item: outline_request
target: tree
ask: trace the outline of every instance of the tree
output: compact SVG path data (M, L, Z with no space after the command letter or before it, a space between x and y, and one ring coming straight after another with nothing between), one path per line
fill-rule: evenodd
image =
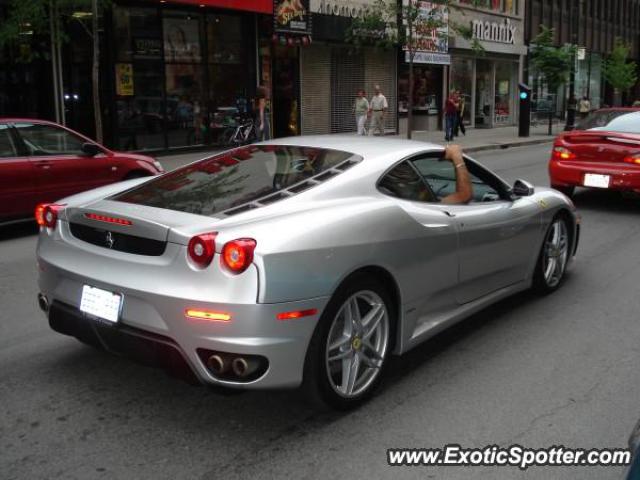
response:
M560 47L556 47L553 42L554 30L541 25L541 31L532 42L530 59L535 70L542 75L543 79L547 85L549 91L556 91L559 87L567 82L576 49L575 46L567 44ZM549 135L552 135L552 114L553 110L551 107L549 115Z
M621 94L625 92L635 85L638 79L637 72L637 64L633 61L628 61L630 51L630 47L624 43L622 39L618 38L610 55L603 63L602 72L605 79L614 89L614 104L619 107L621 103Z
M347 39L358 48L365 45L371 45L383 48L389 48L400 45L406 52L406 58L409 69L409 85L407 113L407 138L411 139L413 123L414 60L418 51L433 50L433 46L446 39L449 35L449 31L455 32L465 38L471 40L472 36L471 28L448 21L448 12L450 8L458 8L449 0L432 0L425 2L418 0L376 0L373 4L364 9L359 17L354 19L350 28L347 33ZM476 51L484 50L477 40L472 40L472 48ZM474 0L475 4L481 0Z
M7 18L0 23L0 48L8 48L18 53L14 57L17 62L30 62L40 57L51 62L57 121L64 123L64 105L62 105L62 72L60 48L68 39L64 27L71 22L79 22L93 42L93 57L92 80L94 117L97 142L102 142L103 138L99 88L99 46L98 17L101 3L109 0L10 0ZM87 12L79 15L78 12ZM84 22L89 22L89 26Z

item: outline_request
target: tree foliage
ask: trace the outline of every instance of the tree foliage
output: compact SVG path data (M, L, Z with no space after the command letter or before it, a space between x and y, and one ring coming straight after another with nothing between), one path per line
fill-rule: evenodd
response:
M556 47L553 42L554 30L541 25L541 32L533 39L530 59L535 70L542 76L550 91L555 91L559 87L567 82L576 49L573 45L565 45L560 47Z
M71 22L80 22L90 36L90 29L85 21L90 21L90 16L73 16L74 12L91 12L92 0L10 0L8 4L7 15L0 24L0 48L10 48L19 55L13 57L18 61L27 62L37 58L50 58L51 23L56 21L60 35L59 41L63 42L69 40L64 28ZM52 19L51 12L59 12Z
M637 64L633 61L628 61L630 51L630 47L618 38L610 55L603 63L602 72L605 79L616 91L623 92L635 85L638 79L637 72Z

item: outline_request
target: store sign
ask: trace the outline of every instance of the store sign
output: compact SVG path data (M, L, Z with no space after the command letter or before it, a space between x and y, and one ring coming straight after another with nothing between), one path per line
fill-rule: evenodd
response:
M127 63L119 63L115 65L116 89L116 96L134 96L133 64Z
M303 35L311 35L311 15L309 7L309 0L274 0L273 5L274 30L278 33L283 33Z
M359 17L366 8L374 2L370 1L333 0L310 0L310 6L313 13L354 18Z
M425 1L418 1L416 4L419 9L418 19L415 26L414 39L415 50L414 63L425 63L450 64L450 57L448 53L448 44L449 34L448 27L449 15L447 7L443 5ZM404 45L406 62L409 57L408 47ZM407 0L403 0L404 5L408 5ZM407 27L407 37L409 34Z
M506 18L503 22L494 22L478 20L473 20L471 25L473 38L478 40L499 43L512 44L516 44L517 27L511 23L510 19Z
M444 54L429 52L415 52L413 63L428 64L451 65L451 56L448 54ZM405 62L410 62L409 52L405 52Z

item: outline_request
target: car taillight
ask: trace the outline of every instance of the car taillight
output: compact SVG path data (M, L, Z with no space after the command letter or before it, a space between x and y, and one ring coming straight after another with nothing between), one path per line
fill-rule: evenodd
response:
M564 147L557 146L553 148L553 159L558 160L570 160L576 158L576 155L568 149Z
M35 212L35 220L39 226L54 229L56 225L58 217L58 212L64 208L64 205L52 204L46 203L37 205Z
M195 236L189 240L187 249L189 257L196 265L202 268L207 267L213 260L215 253L215 240L218 232L212 232Z
M626 163L637 164L635 165L640 165L640 153L638 153L636 154L630 155L625 157L623 161Z
M256 243L255 239L245 238L241 238L226 243L222 250L221 263L230 271L237 274L241 273L247 269L252 262Z

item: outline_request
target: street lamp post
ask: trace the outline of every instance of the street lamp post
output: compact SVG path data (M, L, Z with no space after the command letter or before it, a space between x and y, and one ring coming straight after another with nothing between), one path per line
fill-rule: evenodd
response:
M575 129L575 122L577 107L577 101L575 95L576 69L576 63L577 61L575 48L572 57L570 74L569 93L569 98L567 102L567 113L566 122L564 130L569 131ZM584 0L579 0L575 6L573 2L569 2L570 8L572 10L577 7L577 11L572 17L574 21L571 24L571 42L574 47L577 46L579 39L579 31L581 14L583 10L583 4Z

